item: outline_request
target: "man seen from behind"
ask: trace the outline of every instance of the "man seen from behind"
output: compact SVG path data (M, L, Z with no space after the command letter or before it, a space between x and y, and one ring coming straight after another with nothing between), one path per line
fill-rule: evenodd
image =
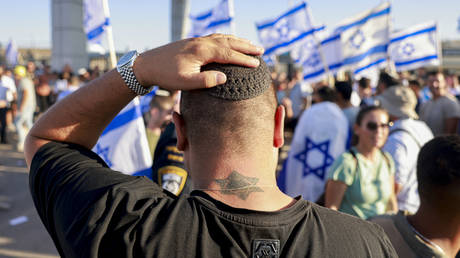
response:
M395 257L394 250L381 229L376 225L317 206L298 197L294 199L284 194L276 187L275 172L279 147L283 145L283 130L284 108L277 107L274 90L270 85L269 71L261 59L247 55L261 55L263 51L245 40L223 35L212 35L207 37L182 40L144 53L137 57L132 55L122 59L118 68L91 82L60 102L41 117L29 134L26 146L26 159L31 169L30 186L34 201L41 218L62 256L71 257L316 257L367 257L372 254L378 257ZM133 177L110 170L102 160L90 150L105 127L116 114L138 94L144 93L148 86L134 87L133 81L124 80L127 76L143 85L161 85L168 90L179 89L173 85L183 85L182 90L209 88L184 92L181 107L181 114L175 113L173 117L177 127L178 148L184 151L185 162L194 182L195 191L188 195L174 196L144 177ZM123 69L124 65L130 66L131 72ZM227 63L219 66L213 62Z

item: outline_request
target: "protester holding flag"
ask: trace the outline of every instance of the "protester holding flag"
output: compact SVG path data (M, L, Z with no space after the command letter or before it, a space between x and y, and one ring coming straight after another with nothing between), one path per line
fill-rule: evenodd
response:
M279 176L279 184L281 189L290 196L295 196L302 195L305 199L316 202L323 193L327 175L327 171L337 157L345 151L346 144L348 136L348 122L343 112L335 102L335 93L333 89L327 86L317 88L313 94L313 100L314 104L302 114L295 129L294 135L284 169Z
M382 152L380 148L384 145L388 136L389 128L389 115L385 109L375 106L370 106L362 109L358 114L354 128L355 137L357 138L353 147L336 159L329 171L326 187L325 200L325 206L332 209L337 210L365 219L376 215L383 214L387 211L398 211L397 207L396 196L394 188L394 177L395 169L393 160L389 154Z

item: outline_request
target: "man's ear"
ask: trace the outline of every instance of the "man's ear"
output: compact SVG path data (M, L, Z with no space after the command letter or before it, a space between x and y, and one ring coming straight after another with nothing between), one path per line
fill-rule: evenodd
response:
M173 116L173 121L175 125L175 128L177 136L177 143L176 145L179 150L184 151L186 148L188 144L188 141L186 135L185 122L182 116L178 113L174 111Z
M274 133L273 144L275 148L279 148L283 146L284 142L284 126L285 110L283 105L279 105L276 110L275 115L275 124Z

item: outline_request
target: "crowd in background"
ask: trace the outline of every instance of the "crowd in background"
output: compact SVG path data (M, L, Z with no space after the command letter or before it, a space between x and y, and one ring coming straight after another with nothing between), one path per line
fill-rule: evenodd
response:
M364 78L354 80L346 73L343 80L326 80L312 84L303 82L301 69L290 73L272 71L272 78L279 104L284 106L286 111L285 129L291 149L287 158L281 156L280 164L286 159L282 173L296 182L282 189L291 195L302 194L305 199L367 220L379 215L397 213L399 209L405 217L416 213L420 205L417 180L417 156L423 145L435 136L450 134L458 134L460 118L460 83L457 75L435 71L429 72L423 68L415 71L395 74L381 72L377 85L371 85L371 80ZM33 122L52 105L89 81L100 76L101 72L97 67L91 70L83 68L73 71L68 65L58 72L52 72L49 66L36 67L32 61L25 66L17 66L11 69L0 65L0 102L1 144L12 142L8 137L7 130L17 133L17 151L23 151L24 139ZM172 111L176 110L180 93L160 90L149 100L148 108L143 110L150 151L153 157L161 134L171 120ZM323 166L308 164L308 146L324 151ZM321 139L329 129L334 139ZM303 165L300 169L292 164ZM312 140L318 136L321 140Z
M49 65L43 65L37 66L34 62L30 61L24 66L20 65L10 68L4 66L0 66L0 98L1 142L5 144L11 141L8 137L7 131L16 132L18 137L17 141L16 150L22 151L25 137L27 130L31 128L33 121L49 108L53 104L77 89L83 84L99 76L101 72L98 68L90 69L81 68L75 71L68 65L64 66L60 71L52 71Z

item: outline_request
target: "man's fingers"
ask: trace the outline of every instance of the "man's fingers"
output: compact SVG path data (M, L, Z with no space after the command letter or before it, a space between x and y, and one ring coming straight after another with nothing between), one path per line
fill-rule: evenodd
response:
M215 39L221 47L227 47L234 50L247 54L252 55L262 55L264 51L263 47L262 47L255 45L250 41L246 39L239 38L235 36L231 35L227 35L223 36L217 36Z
M260 64L259 60L253 57L231 49L226 48L228 49L218 49L216 54L212 62L227 64L233 64L243 66L252 67L256 67Z
M226 76L224 73L216 71L205 71L200 73L191 75L191 77L189 77L187 85L192 89L197 88L208 88L216 86L222 84L226 82Z

